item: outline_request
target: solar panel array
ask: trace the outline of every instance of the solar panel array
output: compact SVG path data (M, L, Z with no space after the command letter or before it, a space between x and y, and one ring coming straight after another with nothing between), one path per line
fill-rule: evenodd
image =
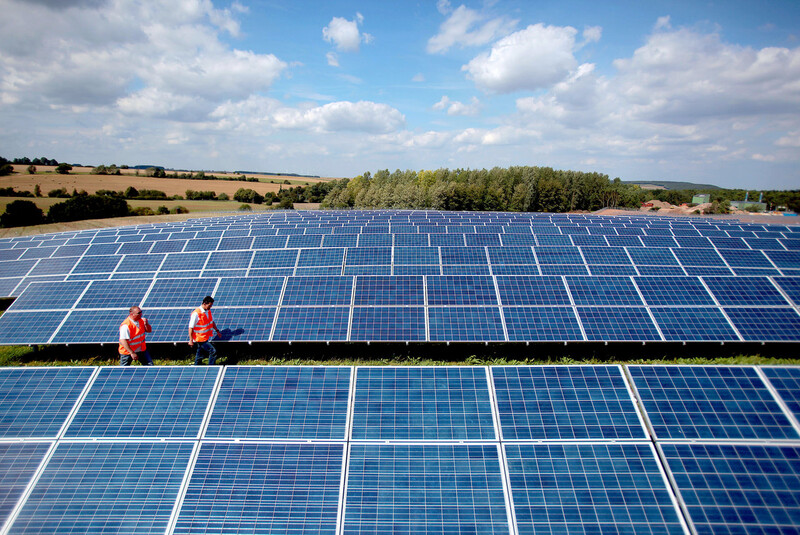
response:
M798 367L678 366L585 366L405 367L153 367L0 369L0 533L200 534L349 533L793 533L800 524L800 428L796 385L800 375Z
M226 216L177 222L0 239L0 293L18 298L0 319L0 344L115 343L117 328L132 304L142 305L154 328L149 342L184 341L189 312L206 294L215 296L217 321L226 340L253 341L533 342L608 341L800 341L800 226L748 224L732 220L562 214L409 211L308 211Z

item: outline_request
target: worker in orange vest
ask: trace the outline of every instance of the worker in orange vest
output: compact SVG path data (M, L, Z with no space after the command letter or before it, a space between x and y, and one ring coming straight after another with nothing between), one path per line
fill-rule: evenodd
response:
M221 334L214 321L211 311L214 301L211 296L206 296L203 300L201 306L193 311L190 318L189 329L189 346L193 347L197 345L196 352L195 365L201 364L203 359L203 354L208 355L208 364L211 365L215 364L216 356L216 350L209 340L213 337L213 331L216 331L217 335Z
M119 345L120 363L123 367L131 365L132 361L138 361L143 365L150 366L154 365L151 357L146 347L145 339L146 333L152 332L152 328L147 319L142 316L142 310L137 306L132 306L129 310L129 316L124 320L120 326L119 335Z

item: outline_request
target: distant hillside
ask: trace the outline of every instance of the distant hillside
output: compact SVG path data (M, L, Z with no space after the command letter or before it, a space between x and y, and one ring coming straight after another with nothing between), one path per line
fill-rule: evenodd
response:
M639 185L644 189L655 189L678 190L686 190L690 189L699 190L719 190L724 188L709 184L698 184L689 182L673 181L622 181L625 183Z

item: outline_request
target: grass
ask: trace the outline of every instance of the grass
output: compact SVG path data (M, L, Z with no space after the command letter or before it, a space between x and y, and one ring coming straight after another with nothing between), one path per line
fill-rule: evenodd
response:
M219 341L216 345L218 352L218 365L288 365L367 366L437 366L460 365L490 366L509 365L636 364L706 365L800 365L800 359L762 354L729 353L690 357L665 354L659 357L644 357L620 353L587 356L578 353L537 355L500 355L492 353L480 354L467 350L441 351L441 346L404 353L370 346L344 344L336 346L265 344L261 346ZM119 360L115 343L102 346L0 346L0 366L95 366L118 365ZM187 344L151 344L149 348L156 365L188 365L194 362L193 353Z

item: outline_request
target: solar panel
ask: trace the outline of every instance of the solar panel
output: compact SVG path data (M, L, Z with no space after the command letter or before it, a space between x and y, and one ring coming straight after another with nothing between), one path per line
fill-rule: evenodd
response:
M88 283L84 282L75 281L73 282L42 282L29 285L24 294L17 298L8 309L13 311L28 310L65 309L71 308L87 287Z
M704 307L693 308L653 307L650 310L665 339L669 341L735 341L740 339L729 322L719 309Z
M197 308L205 295L212 295L218 282L217 278L207 279L174 278L176 279L156 279L143 305L147 307L190 307Z
M200 430L220 368L214 367L104 367L99 370L98 374L78 409L64 436L72 438L198 438Z
M339 341L347 339L350 307L281 307L278 314L272 340L277 341Z
M145 295L152 284L152 279L140 279L138 280L123 280L93 281L77 302L74 308L127 308L142 303Z
M472 276L428 276L427 281L428 303L432 305L492 305L497 304L497 298L492 277Z
M579 318L584 328L587 340L613 340L617 341L634 340L660 340L661 338L656 327L645 308L641 307L578 307L577 310Z
M235 278L222 278L215 294L215 304L228 307L239 306L254 306L277 305L279 301L285 278L279 277L237 277Z
M352 433L352 440L495 440L495 433L485 367L427 367L419 368L363 367L356 370Z
M368 277L362 276L356 279L354 305L421 305L425 304L424 285L423 277L403 276L388 276Z
M800 463L800 448L793 446L696 444L662 444L660 447L694 529L698 534L725 533L791 533L796 531L800 514Z
M503 307L503 313L507 329L509 341L556 341L583 340L583 336L574 311L571 307Z
M616 366L550 366L536 367L496 366L491 369L497 399L500 426L503 440L641 439L646 438L644 428L622 374L621 368Z
M745 340L756 341L789 341L800 340L800 316L794 308L763 308L752 307L748 308L724 308L726 314Z
M8 533L40 533L44 534L83 533L111 534L121 532L135 534L165 533L194 445L189 443L83 443L59 443Z
M344 444L251 444L203 443L201 447L174 529L175 534L206 533L336 533L337 526Z
M27 443L0 443L0 527L4 524L29 483L50 447L50 443L38 442Z
M559 277L513 276L498 276L496 280L501 303L505 305L570 305L571 302L563 280Z
M794 367L781 367L765 366L760 368L771 384L796 418L800 418L800 368Z
M651 277L636 277L634 281L648 305L705 305L712 306L716 303L698 278L690 277L668 277L655 276Z
M788 305L787 301L783 298L778 290L768 279L761 277L705 277L704 281L721 305Z
M352 296L353 278L342 276L310 276L308 277L288 277L286 284L282 302L283 306L302 305L313 305L317 306L330 305L350 305Z
M576 305L643 305L642 301L635 287L629 278L623 277L576 277L570 276L566 278L568 288Z
M651 444L538 444L520 445L504 444L516 524L519 533L685 533L682 519Z
M438 445L350 444L343 526L343 533L511 533L505 502L498 445Z
M0 438L8 439L17 438L53 438L57 436L91 376L94 370L86 367L72 367L68 368L0 368Z
M355 341L422 341L426 340L425 311L423 307L354 307L353 312L350 340Z
M753 367L699 366L628 366L629 371L655 436L659 439L796 439L800 437Z
M429 319L429 340L434 341L502 341L506 339L504 332L501 314L497 307L432 307L428 309Z

